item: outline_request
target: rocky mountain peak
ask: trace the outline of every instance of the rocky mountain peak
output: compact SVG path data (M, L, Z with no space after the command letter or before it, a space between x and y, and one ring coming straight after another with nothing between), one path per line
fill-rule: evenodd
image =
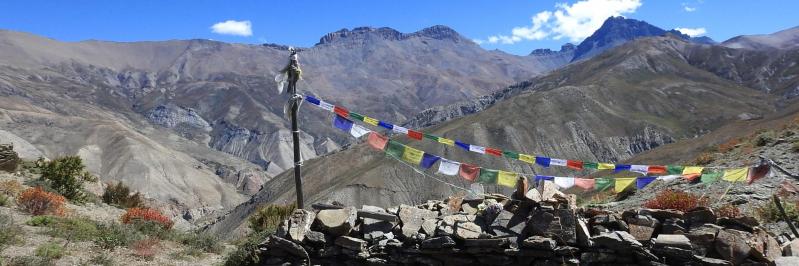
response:
M435 25L413 33L402 33L392 28L386 27L375 28L371 27L356 27L351 30L347 29L342 29L335 32L329 33L322 37L317 45L344 43L359 43L368 40L381 40L396 41L416 37L425 37L440 40L447 40L459 42L465 39L453 29L443 25Z
M427 37L440 40L449 40L457 42L463 39L461 35L453 29L449 27L442 25L436 25L421 30L417 32L409 35Z
M558 51L554 51L550 49L546 48L542 49L536 49L532 51L529 55L534 56L540 56L551 55L567 53L574 51L576 48L575 44L567 43L563 45L562 45L560 50Z
M659 36L664 35L666 31L643 21L616 16L608 18L599 29L577 46L573 60L574 61L592 56L610 48L631 40L643 37L652 36Z

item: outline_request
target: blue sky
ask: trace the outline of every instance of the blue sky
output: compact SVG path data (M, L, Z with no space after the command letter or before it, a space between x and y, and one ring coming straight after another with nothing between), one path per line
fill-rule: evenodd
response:
M565 42L578 42L597 27L607 15L618 15L643 20L665 29L684 28L693 33L701 33L719 41L743 34L769 33L799 25L799 1L693 0L689 1L619 0L582 0L560 1L521 0L491 1L429 1L414 0L392 1L358 1L352 0L330 1L285 0L281 1L122 1L78 0L74 1L2 0L0 4L0 28L28 32L61 40L72 41L92 39L118 41L133 41L201 38L240 43L260 43L267 42L300 46L312 46L326 33L341 29L362 26L391 27L403 32L413 32L428 26L440 24L449 26L470 39L479 40L485 49L499 49L516 54L526 54L537 48L558 48Z

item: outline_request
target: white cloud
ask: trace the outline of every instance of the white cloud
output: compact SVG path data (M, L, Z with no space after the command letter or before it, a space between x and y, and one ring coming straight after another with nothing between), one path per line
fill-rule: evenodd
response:
M531 18L531 25L527 26L514 27L509 35L495 35L487 37L488 43L513 44L525 40L540 40L548 38L556 39L567 38L571 41L578 42L589 36L600 27L608 17L634 13L641 4L641 0L582 0L571 5L563 3L555 5L555 11L543 11L536 14Z
M675 28L682 33L687 35L691 37L701 36L705 34L706 33L706 29L702 27L698 28Z
M695 7L689 7L691 6L684 5L683 7L686 12L693 12L697 10L697 8Z
M243 21L228 20L226 21L217 23L211 26L211 29L213 33L229 35L245 36L246 37L252 35L252 25L249 20Z

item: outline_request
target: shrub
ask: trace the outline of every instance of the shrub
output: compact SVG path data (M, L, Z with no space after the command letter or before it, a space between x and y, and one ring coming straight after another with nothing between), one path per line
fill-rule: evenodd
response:
M44 215L40 215L38 216L34 216L29 220L26 223L27 225L32 226L47 226L56 222L56 217Z
M130 188L125 185L121 182L116 183L118 184L109 184L102 196L102 201L107 204L117 206L121 208L139 208L144 207L143 200L140 193L138 192L131 194Z
M95 222L85 218L65 218L57 217L53 223L46 225L48 229L45 233L52 237L56 237L65 239L69 242L76 241L89 241L94 239L98 235L99 231Z
M0 207L3 207L9 205L9 201L8 196L4 195L5 194L0 194Z
M95 237L93 242L100 248L108 250L113 250L118 247L123 246L129 246L134 242L142 239L143 238L142 234L130 226L113 223L105 224L98 225L98 235Z
M0 252L7 246L18 242L22 233L22 229L18 226L13 223L11 216L4 214L0 214Z
M254 265L259 265L260 258L256 255L257 246L271 233L263 232L253 232L237 244L237 249L225 256L224 266Z
M50 192L45 191L40 187L28 189L21 193L17 200L17 205L26 211L33 215L42 215L46 214L59 215L57 216L63 215L64 211L65 198L63 196Z
M80 157L76 156L62 157L46 163L42 169L41 179L47 181L54 190L65 197L71 200L84 201L83 182L97 180L93 176L84 170L84 166Z
M715 214L716 213L718 217L722 217L733 218L741 216L741 211L737 206L730 204L725 204L715 210Z
M671 209L683 211L685 212L697 207L707 205L707 199L700 199L700 197L690 193L668 189L657 194L655 198L651 199L644 204L645 208L658 209Z
M7 265L12 266L33 266L50 265L55 264L48 259L36 256L29 255L25 256L15 257L11 258Z
M106 253L102 253L92 257L88 262L92 265L110 266L114 265L114 261L112 257Z
M782 216L773 199L768 202L756 208L756 212L761 220L765 222L774 222L778 221L783 220ZM789 204L782 200L782 205L789 220L795 222L799 221L799 209L796 204Z
M701 153L696 159L695 157L694 164L697 165L706 165L714 161L715 159L714 155L711 153Z
M0 181L0 194L2 194L11 197L15 197L19 195L24 189L23 187L18 181L14 180L3 180L5 181Z
M740 139L736 139L731 139L726 142L719 144L718 149L718 151L722 153L726 153L735 149L740 143Z
M54 243L44 243L35 249L35 255L49 261L59 259L64 256L65 253L62 246L58 244Z
M141 257L147 260L152 260L155 256L160 245L160 240L156 238L148 238L140 240L135 242L130 246L136 256Z
M180 233L175 236L172 240L173 240L189 247L189 248L198 250L202 252L215 253L219 254L224 250L220 242L219 238L211 234L203 232L188 232L186 233Z
M768 145L770 143L774 142L775 138L773 132L769 131L768 132L764 132L757 135L753 141L754 145L759 147Z
M165 216L159 211L154 209L146 208L130 208L121 218L122 223L127 224L137 224L150 222L160 226L164 229L169 230L173 225L171 219Z
M275 232L280 223L291 215L296 208L296 204L286 205L278 205L270 204L268 205L259 207L248 219L249 221L249 227L256 232L268 232L272 233Z

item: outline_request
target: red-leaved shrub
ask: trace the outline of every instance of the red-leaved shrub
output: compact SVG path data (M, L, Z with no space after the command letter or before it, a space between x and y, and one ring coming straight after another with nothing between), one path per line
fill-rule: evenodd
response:
M741 210L737 207L731 204L725 204L715 210L717 216L719 217L723 217L732 218L739 217L741 214Z
M148 238L139 240L131 244L131 248L136 256L141 257L147 260L152 260L155 256L160 245L160 240L156 238Z
M173 225L171 219L165 216L159 211L154 209L146 208L129 208L125 214L121 217L122 223L127 224L138 222L152 222L156 223L160 225L165 229L170 229Z
M690 193L668 189L659 193L652 199L648 201L644 204L644 207L654 209L670 209L679 210L685 212L700 206L706 206L707 201L706 199L702 199L698 196Z
M17 199L17 203L19 207L33 215L53 215L60 216L64 214L64 207L66 199L62 196L55 193L44 191L40 186L35 188L30 188L22 192Z

